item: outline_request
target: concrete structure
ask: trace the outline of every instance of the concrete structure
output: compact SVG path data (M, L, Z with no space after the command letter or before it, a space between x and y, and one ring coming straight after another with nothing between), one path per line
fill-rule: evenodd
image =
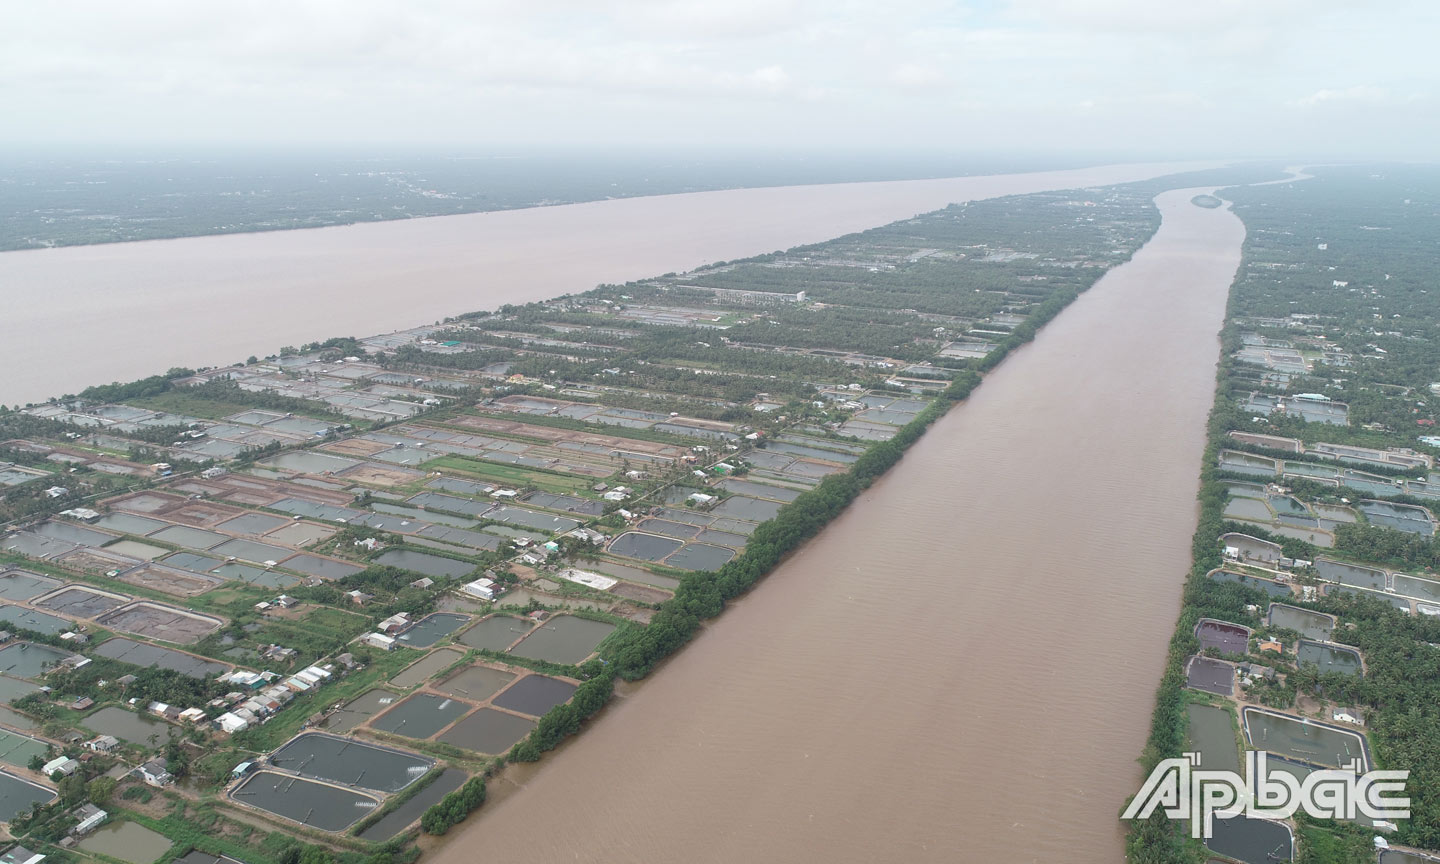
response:
M375 647L387 651L392 650L396 641L394 637L382 633L374 632L365 635L362 639L362 643L371 647Z
M108 813L90 802L76 809L73 814L78 820L76 825L70 830L73 835L81 835L86 834L98 827L108 817Z
M0 864L40 864L47 856L35 853L23 846L15 845L0 854Z
M43 766L41 771L45 776L50 777L57 773L63 776L69 776L79 769L80 763L76 760L69 757L61 756L48 762Z
M214 722L215 726L221 731L227 734L235 734L248 728L249 722L232 712L226 712L217 717Z
M148 785L163 787L172 783L174 778L166 768L164 762L157 758L144 763L132 772Z
M461 592L469 596L487 601L494 601L496 584L492 579L482 577L461 587Z

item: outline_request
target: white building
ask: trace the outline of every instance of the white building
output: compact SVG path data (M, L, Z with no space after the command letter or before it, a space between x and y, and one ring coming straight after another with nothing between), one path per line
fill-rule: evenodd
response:
M63 776L69 776L79 769L80 763L76 760L69 757L61 756L45 764L42 768L42 773L46 776L52 776L58 772Z
M248 728L249 724L246 720L230 712L226 712L215 719L215 727L228 734L235 734Z
M367 634L362 638L362 642L371 647L375 647L387 651L392 650L396 642L395 638L383 633L374 632Z
M461 592L469 596L488 601L494 601L496 584L492 579L482 577L461 587Z

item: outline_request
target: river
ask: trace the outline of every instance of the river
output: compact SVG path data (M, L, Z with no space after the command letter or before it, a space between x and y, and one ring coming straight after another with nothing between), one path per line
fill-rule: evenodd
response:
M948 203L1014 194L1132 181L1215 165L1207 162L1107 166L1050 172L927 180L757 188L624 199L559 206L299 230L0 253L0 404L43 400L99 383L132 380L174 367L219 365L332 336L363 336L426 324L443 317L587 290L602 282L616 283L818 241L940 208Z
M969 400L935 424L890 474L649 679L629 689L578 737L536 766L514 766L491 784L496 800L426 853L432 864L465 864L476 859L617 862L1118 862L1124 859L1118 809L1140 784L1139 758L1180 600L1197 513L1195 497L1227 293L1240 259L1243 225L1229 210L1192 206L1193 189L1161 194L1162 227L1131 262L1112 271L990 376Z

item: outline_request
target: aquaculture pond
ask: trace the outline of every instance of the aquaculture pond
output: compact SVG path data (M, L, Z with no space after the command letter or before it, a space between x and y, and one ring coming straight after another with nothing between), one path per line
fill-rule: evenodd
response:
M18 814L28 810L36 803L46 803L56 798L56 793L39 785L0 770L0 822L7 823Z
M1249 587L1261 590L1273 597L1286 596L1291 596L1292 592L1289 586L1270 579L1250 576L1221 570L1217 570L1208 574L1209 578L1218 582L1234 582Z
M1267 774L1282 772L1291 776L1302 782L1310 775L1320 769L1288 760L1269 754L1266 760L1266 770ZM1374 827L1374 820L1357 813L1357 818L1353 820L1348 820L1367 827Z
M1386 575L1384 571L1352 564L1321 558L1314 561L1314 566L1320 578L1329 581L1357 587L1385 590L1386 586Z
M1257 819L1244 816L1237 816L1227 819L1216 818L1213 823L1213 836L1205 841L1206 848L1246 864L1271 864L1290 861L1293 857L1293 838L1289 827L1283 823Z
M81 850L98 853L133 864L150 864L166 853L174 845L168 837L136 823L127 821L112 821L87 836L77 844Z
M1403 532L1429 536L1435 534L1435 524L1433 518L1425 509L1412 505L1406 505L1380 501L1364 501L1356 505L1366 516L1371 523Z
M1195 633L1203 650L1216 649L1222 654L1244 654L1248 652L1249 628L1236 624L1209 619L1202 619L1196 624Z
M35 631L50 636L57 635L73 627L72 622L55 616L13 605L0 606L0 626L9 625L10 628Z
M422 619L397 638L404 644L419 648L430 647L462 626L470 620L470 616L456 613L434 613Z
M105 641L94 650L101 656L142 667L154 666L179 672L189 677L200 678L225 672L228 667L220 663L199 658L176 650L139 642L121 636Z
M515 679L516 673L480 665L475 665L460 670L436 685L436 689L451 695L475 701L485 700Z
M181 730L152 716L139 714L119 707L110 706L101 709L82 719L79 723L99 735L110 735L131 743L148 746L152 737L162 744L173 735L179 736Z
M678 588L679 580L671 577L654 574L646 570L617 562L602 560L586 563L586 568L621 579L673 591Z
M536 725L536 721L489 708L482 708L460 722L440 736L438 740L447 744L482 753L496 755L503 753L526 736Z
M0 703L10 703L40 690L40 685L27 681L3 675L0 675Z
M1324 641L1328 639L1335 626L1335 620L1333 616L1279 603L1272 603L1269 608L1266 621L1270 626L1294 630L1309 639Z
M712 571L717 570L736 555L735 549L701 543L689 543L666 559L665 565L679 569L697 571Z
M543 715L555 706L568 700L577 689L577 685L543 675L528 675L494 698L492 704L503 708L538 717Z
M1397 573L1393 577L1395 593L1401 594L1434 603L1440 602L1440 582Z
M630 531L619 536L611 544L610 551L615 554L651 561L659 561L682 546L680 541L667 537L634 531Z
M423 815L427 809L437 803L447 794L462 786L468 776L464 771L454 768L448 768L407 801L370 825L356 835L361 839L373 842L383 842L398 834Z
M522 657L562 664L577 664L593 653L599 643L617 628L614 624L566 615L550 618L517 645L510 649L509 653Z
M407 549L390 549L373 559L375 563L402 568L428 576L439 578L446 577L457 578L465 575L476 569L476 564Z
M1241 766L1232 711L1223 708L1200 704L1191 704L1186 707L1189 723L1187 731L1187 750L1201 754L1201 767L1208 770L1226 770L1240 772Z
M335 711L325 720L324 728L331 732L341 733L349 731L402 698L384 689L374 689L366 692Z
M1440 864L1440 858L1404 850L1390 849L1380 852L1379 864Z
M464 655L462 651L452 648L442 648L428 654L404 669L391 678L391 683L398 687L407 688L416 686L460 659Z
M58 580L27 571L15 569L5 570L0 564L0 599L17 600L28 600L59 587L62 583Z
M1400 611L1408 613L1410 609L1410 602L1407 598L1383 591L1377 591L1336 584L1323 585L1322 590L1327 596L1335 593L1352 594L1369 597L1392 606Z
M1305 718L1297 718L1248 707L1243 712L1246 734L1251 747L1268 751L1290 759L1324 767L1339 768L1358 757L1364 770L1368 770L1369 763L1368 750L1359 734Z
M6 730L0 728L0 761L19 768L26 768L33 757L39 756L43 757L47 753L49 746L46 742L17 733Z
M1232 695L1234 686L1235 672L1233 667L1222 661L1196 654L1187 661L1186 672L1187 677L1186 686L1192 689L1224 696Z
M1318 667L1320 674L1335 672L1353 676L1362 674L1362 664L1360 654L1354 649L1304 640L1298 642L1298 653L1297 660L1300 665L1312 664Z
M449 697L426 693L417 693L396 704L371 722L372 728L417 739L428 738L455 721L474 708L471 704Z
M533 625L527 620L504 615L495 615L478 622L457 637L460 643L475 649L503 652L514 642L530 632Z
M35 678L65 661L71 654L43 644L20 642L7 645L0 649L0 673L23 678Z
M333 832L344 830L376 808L379 802L376 798L356 791L270 771L258 771L242 782L229 796L234 800L275 814L295 822L324 831Z
M401 790L428 771L434 764L433 760L407 752L322 733L306 732L296 737L271 754L269 762L277 767L325 781L390 793Z

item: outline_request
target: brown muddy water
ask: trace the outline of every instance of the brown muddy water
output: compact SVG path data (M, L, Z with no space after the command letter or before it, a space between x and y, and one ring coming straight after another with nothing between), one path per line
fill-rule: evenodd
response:
M1142 779L1137 765L1173 625L1197 516L1195 497L1226 296L1240 257L1243 226L1227 209L1205 210L1189 203L1198 188L1160 195L1163 227L1132 261L1106 276L932 429L890 474L651 678L625 693L575 740L537 765L511 770L491 784L495 801L426 853L433 864L465 864L475 856L546 861L837 862L1120 862L1124 852L1117 812Z
M1216 164L1170 163L1109 166L1061 171L930 180L760 188L624 199L551 207L311 229L0 253L0 404L39 401L101 383L145 377L173 367L226 364L331 336L363 336L430 323L447 316L585 291L602 282L617 283L836 237L964 200L1138 180Z

